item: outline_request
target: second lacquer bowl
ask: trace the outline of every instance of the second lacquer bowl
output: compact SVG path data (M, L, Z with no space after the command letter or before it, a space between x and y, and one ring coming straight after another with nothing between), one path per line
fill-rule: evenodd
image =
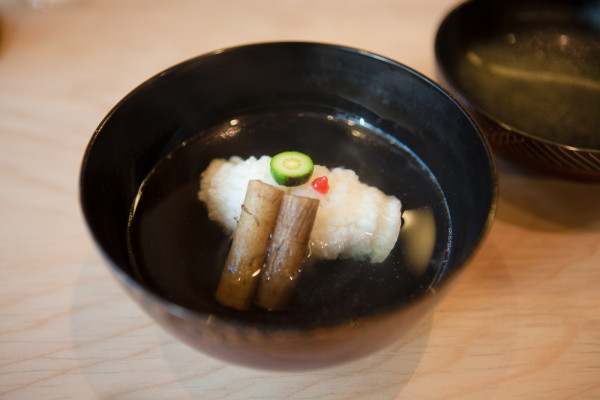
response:
M466 107L476 120L497 154L530 169L566 178L600 181L600 2L596 0L566 1L515 0L501 1L474 0L461 4L444 19L437 33L435 48L441 79Z

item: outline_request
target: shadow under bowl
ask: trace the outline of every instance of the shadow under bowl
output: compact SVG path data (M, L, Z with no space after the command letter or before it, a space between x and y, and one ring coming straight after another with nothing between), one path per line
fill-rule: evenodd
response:
M252 367L283 369L319 368L355 359L392 344L431 309L477 248L494 217L497 198L496 171L487 143L463 109L432 81L396 62L361 50L326 44L293 42L247 45L217 51L178 64L144 82L114 107L97 128L84 155L80 178L80 195L83 212L93 236L119 280L143 309L168 331L192 347L217 358ZM292 149L309 153L318 165L352 167L363 181L402 200L404 224L394 250L382 264L348 260L319 262L303 271L287 310L278 313L258 309L242 312L220 306L213 298L230 238L207 215L207 210L197 197L200 174L214 157L259 156Z
M469 111L489 140L495 153L527 168L567 178L600 181L600 0L557 1L523 0L496 1L475 0L463 3L446 16L437 33L435 44L435 52L441 80Z

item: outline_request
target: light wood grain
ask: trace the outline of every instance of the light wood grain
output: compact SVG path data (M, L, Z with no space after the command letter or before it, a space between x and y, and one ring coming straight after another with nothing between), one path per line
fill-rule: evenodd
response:
M239 1L81 0L42 12L27 9L21 1L1 0L2 28L0 55L0 397L10 399L416 399L600 399L600 185L568 182L529 174L500 161L500 199L497 218L486 240L453 290L427 318L391 349L338 368L301 373L265 372L231 366L188 349L158 328L121 290L96 251L82 219L78 203L78 169L85 146L98 122L119 99L148 77L177 62L218 48L256 41L309 40L343 44L368 49L404 63L435 79L433 40L438 23L457 2L449 0L325 0Z

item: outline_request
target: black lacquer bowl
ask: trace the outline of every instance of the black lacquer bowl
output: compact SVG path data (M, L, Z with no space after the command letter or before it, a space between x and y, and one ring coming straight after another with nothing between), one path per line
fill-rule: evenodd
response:
M186 61L149 79L125 97L101 122L90 142L83 160L80 183L82 209L92 234L114 272L129 293L160 325L193 348L227 361L260 368L303 369L323 367L358 358L389 345L429 311L469 259L493 220L497 195L495 166L486 142L470 118L455 101L431 81L401 64L361 50L316 43L267 43L224 49ZM343 166L355 170L361 180L399 198L403 204L403 227L393 251L381 265L359 260L315 261L305 268L286 311L272 312L256 308L242 313L219 305L213 297L230 240L218 224L208 219L206 206L197 198L200 174L214 157L271 155L284 150L297 150L310 154L317 163L330 167Z
M464 3L451 12L443 21L436 36L435 51L441 79L471 113L497 154L528 168L563 177L590 180L600 180L600 0L475 0Z

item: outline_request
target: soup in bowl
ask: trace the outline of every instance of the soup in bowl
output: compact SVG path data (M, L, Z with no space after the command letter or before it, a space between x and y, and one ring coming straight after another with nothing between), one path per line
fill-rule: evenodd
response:
M497 198L496 169L487 143L465 111L435 83L400 63L361 50L328 44L290 42L253 44L220 50L180 63L142 83L113 108L97 128L84 155L80 180L81 205L90 231L119 281L150 316L169 332L197 350L222 360L252 367L290 370L327 367L361 357L390 345L431 310L470 259L493 221ZM299 251L302 255L283 307L272 309L255 301L264 286L236 286L220 299L216 294L231 267L229 255L236 249L243 253L256 244L236 244L236 233L250 207L243 198L251 179L281 190L284 198L298 194L320 200L310 238ZM295 189L271 181L271 159L285 150L307 154L314 163L313 175ZM266 270L275 248L278 219L266 234L265 257L251 273L258 278L271 275ZM238 308L226 300L246 289L250 300ZM327 191L313 182L328 176ZM295 237L280 233L284 246ZM250 231L245 239L257 239L258 231ZM258 213L248 212L259 224Z

